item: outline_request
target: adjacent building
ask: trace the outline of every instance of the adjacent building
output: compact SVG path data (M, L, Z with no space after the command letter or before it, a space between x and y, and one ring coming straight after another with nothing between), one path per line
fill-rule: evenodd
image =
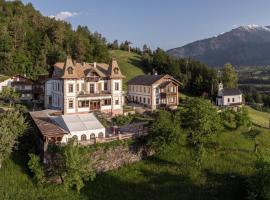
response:
M167 75L141 75L131 79L128 83L128 96L129 102L132 102L140 104L150 108L154 110L160 107L177 108L179 103L179 99L178 88L180 83L175 79L171 76Z
M223 88L223 84L221 83L219 83L218 88L218 95L216 99L216 105L219 106L240 106L244 103L242 95L242 93L239 89L235 88Z
M67 56L66 61L55 64L52 76L45 84L45 97L44 102L45 108L49 108L61 110L65 114L85 113L95 111L100 111L113 116L118 115L123 113L124 96L123 95L122 86L124 77L121 72L116 60L113 58L109 64L101 63L77 63L72 60L70 56Z

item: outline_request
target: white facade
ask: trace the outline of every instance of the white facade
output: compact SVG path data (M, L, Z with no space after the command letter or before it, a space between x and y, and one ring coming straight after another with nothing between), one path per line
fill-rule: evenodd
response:
M63 71L64 75L49 79L45 84L45 108L50 108L62 110L64 114L84 113L99 110L99 111L114 115L122 114L124 102L124 94L122 89L123 83L122 79L124 78L115 60L113 60L111 64L105 68L100 67L95 63L92 65L88 63L87 66L79 64L75 64L68 57L61 70ZM117 73L114 74L115 70Z
M216 102L217 106L236 106L241 105L243 104L243 100L242 93L237 89L229 89L223 88L223 84L221 83L219 83L218 90L218 97L216 98Z
M5 87L11 87L12 80L13 79L9 78L1 82L0 83L0 92L2 92L4 86Z
M129 80L128 93L129 101L133 102L138 103L147 107L151 108L151 110L155 110L159 107L165 107L176 108L179 102L178 101L178 85L179 83L172 77L167 75L161 76L157 77L159 78L153 77L156 75L143 75L141 76L135 77L135 78L130 81ZM152 83L147 80L148 79L153 79Z

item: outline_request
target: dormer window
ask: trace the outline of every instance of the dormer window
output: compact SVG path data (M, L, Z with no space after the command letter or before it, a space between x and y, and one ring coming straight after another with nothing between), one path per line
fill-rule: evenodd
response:
M69 74L73 74L73 69L74 68L70 67L67 69L68 73Z
M119 73L119 69L118 68L114 68L114 73L117 74Z

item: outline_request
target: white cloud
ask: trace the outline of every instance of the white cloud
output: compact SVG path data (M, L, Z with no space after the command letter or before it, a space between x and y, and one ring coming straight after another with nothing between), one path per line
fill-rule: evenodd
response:
M76 16L79 14L76 12L62 11L60 12L55 15L48 16L51 18L54 18L58 20L65 20L72 17Z

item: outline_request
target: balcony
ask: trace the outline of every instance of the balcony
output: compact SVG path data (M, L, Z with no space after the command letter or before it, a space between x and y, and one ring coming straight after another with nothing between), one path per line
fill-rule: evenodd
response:
M88 76L90 77L86 77L85 80L87 82L97 82L101 79L100 78L99 76Z
M96 92L94 93L87 91L83 91L79 92L77 96L80 97L95 97L110 96L111 94L111 93L107 91Z

